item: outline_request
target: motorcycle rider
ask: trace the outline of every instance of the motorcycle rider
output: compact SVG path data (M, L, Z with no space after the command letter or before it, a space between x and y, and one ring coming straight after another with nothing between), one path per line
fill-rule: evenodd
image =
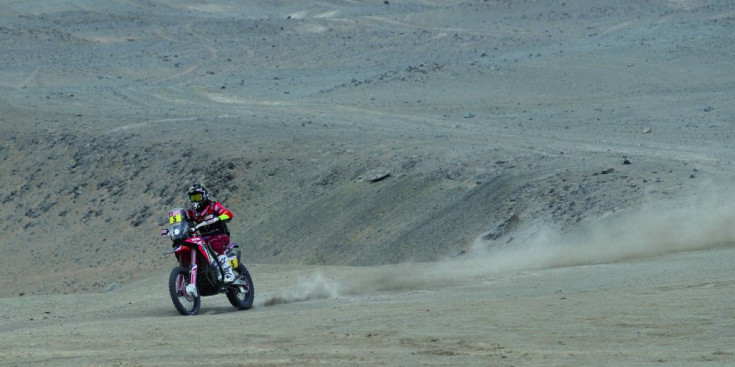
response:
M187 210L189 217L193 219L196 224L195 229L198 230L204 241L207 242L218 255L217 260L221 264L224 271L224 275L223 279L225 283L232 283L235 279L231 266L224 253L230 242L229 232L226 223L232 219L233 213L227 209L219 202L210 198L208 190L201 183L193 183L189 188L187 193L191 204L191 209Z

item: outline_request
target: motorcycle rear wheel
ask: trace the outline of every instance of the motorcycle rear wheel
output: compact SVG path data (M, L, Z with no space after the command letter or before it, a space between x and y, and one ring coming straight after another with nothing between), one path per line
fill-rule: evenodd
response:
M195 315L199 312L201 304L201 298L198 294L195 298L186 292L186 287L190 282L189 271L183 267L176 267L171 272L169 279L169 292L175 307L180 314L185 315Z
M241 263L236 270L239 274L238 279L244 281L247 285L239 285L237 286L233 285L229 286L226 296L234 308L241 310L246 310L252 307L254 299L254 288L252 279L250 274L246 267Z

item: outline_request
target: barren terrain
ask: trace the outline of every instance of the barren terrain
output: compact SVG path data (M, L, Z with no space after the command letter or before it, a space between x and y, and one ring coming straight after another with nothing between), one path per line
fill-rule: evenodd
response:
M735 5L726 0L575 1L493 0L321 1L0 1L0 174L0 234L0 365L389 365L568 366L611 365L735 365L735 317L731 306L735 280L735 190L735 104ZM223 296L203 298L201 315L180 317L167 296L166 279L175 259L163 254L170 245L158 237L168 208L187 205L184 189L193 181L203 181L235 215L230 227L255 280L255 308L237 313Z

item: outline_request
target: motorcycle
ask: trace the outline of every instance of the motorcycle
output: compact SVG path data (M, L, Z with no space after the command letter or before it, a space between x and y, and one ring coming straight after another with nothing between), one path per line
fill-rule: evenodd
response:
M172 249L166 254L174 254L179 264L171 272L169 278L169 292L175 307L181 315L196 315L200 311L201 303L201 297L224 293L234 308L241 310L251 309L254 298L254 287L250 273L241 260L241 251L237 243L230 243L224 252L235 276L234 282L227 284L223 282L223 270L215 252L195 228L193 222L184 209L177 208L168 211L169 227L162 230L162 236L168 236L172 243Z

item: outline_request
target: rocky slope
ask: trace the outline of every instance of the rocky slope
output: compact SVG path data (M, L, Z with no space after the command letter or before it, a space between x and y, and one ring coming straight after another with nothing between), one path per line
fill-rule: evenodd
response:
M0 296L101 291L168 267L172 260L162 255L169 245L157 236L168 208L186 205L184 190L191 181L204 181L236 215L230 227L251 263L373 265L461 256L477 246L512 246L522 241L521 232L541 225L568 234L608 216L623 216L642 207L699 196L725 197L733 177L735 125L731 94L733 87L733 6L727 1L569 1L551 4L544 1L379 1L362 3L282 1L271 3L228 1L214 3L163 1L120 2L103 6L89 0L60 5L37 1L13 1L0 5L3 56L0 71L0 174L1 239Z

